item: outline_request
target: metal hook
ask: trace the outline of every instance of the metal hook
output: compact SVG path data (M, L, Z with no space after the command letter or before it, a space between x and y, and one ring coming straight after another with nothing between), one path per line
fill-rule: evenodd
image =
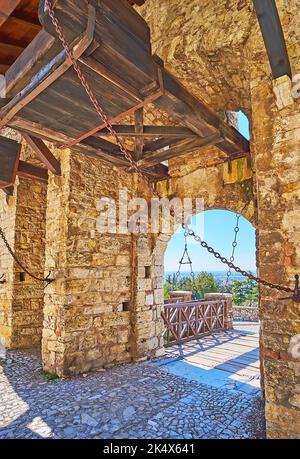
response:
M53 282L56 280L54 279L50 279L51 271L51 269L45 279L45 288Z
M279 300L292 300L295 302L300 303L300 291L299 280L299 276L297 273L295 276L295 284L293 296L289 297L282 298Z

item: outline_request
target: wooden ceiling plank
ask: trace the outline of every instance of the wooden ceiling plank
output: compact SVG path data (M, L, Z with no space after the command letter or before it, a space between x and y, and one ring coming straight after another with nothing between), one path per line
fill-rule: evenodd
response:
M21 0L3 0L1 1L0 10L0 27L2 26L14 10L21 2Z
M40 161L44 163L49 170L56 175L61 175L61 170L59 161L56 159L44 142L40 139L24 133L21 134L27 143L33 150L36 154Z

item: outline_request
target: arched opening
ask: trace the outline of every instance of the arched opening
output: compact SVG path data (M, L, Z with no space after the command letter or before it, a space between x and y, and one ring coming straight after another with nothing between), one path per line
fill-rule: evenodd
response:
M164 258L164 284L166 328L170 323L170 330L166 334L165 344L167 354L166 367L170 372L214 387L241 392L260 399L259 324L258 317L258 287L254 281L230 269L189 236L185 246L185 233L180 227L166 243ZM256 231L253 225L243 216L227 210L207 210L198 218L192 220L191 227L211 246L223 256L244 270L256 275ZM186 249L190 263L179 265L183 253ZM190 271L190 266L194 275L194 280Z

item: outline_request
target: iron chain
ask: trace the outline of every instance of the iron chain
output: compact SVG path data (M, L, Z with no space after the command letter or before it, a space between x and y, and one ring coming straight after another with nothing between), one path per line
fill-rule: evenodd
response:
M38 281L46 283L45 287L46 287L51 283L55 280L54 279L50 279L49 277L51 273L50 272L46 278L41 278L34 275L22 264L12 249L6 237L2 228L0 226L0 236L4 243L8 251L11 255L15 261L21 268L22 270L32 278Z
M237 239L239 231L239 221L241 216L238 214L236 214L236 225L234 229L234 234L235 232L234 239L234 240L232 244L232 253L229 261L233 263L235 259L235 253L237 245ZM232 271L230 268L227 273L225 288L227 289L228 287L230 276L232 275Z
M187 224L182 224L183 228L188 232L189 236L193 237L195 241L199 243L204 248L217 259L219 259L222 263L227 265L231 269L244 276L256 282L261 285L283 292L294 293L294 290L290 288L281 286L267 281L259 278L235 265L234 263L230 261L225 257L223 257L220 253L216 251L204 241L201 240L200 236L196 235L194 231L189 228Z

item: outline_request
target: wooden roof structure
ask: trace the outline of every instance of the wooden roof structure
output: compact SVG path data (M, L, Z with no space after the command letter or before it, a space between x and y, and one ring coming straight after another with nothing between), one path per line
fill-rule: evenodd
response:
M249 142L235 129L224 122L201 101L186 90L175 77L165 69L162 61L151 53L150 31L146 23L132 7L131 3L142 4L140 0L102 0L100 8L96 0L56 0L54 4L56 15L81 69L92 86L95 94L118 134L132 149L132 153L141 168L154 181L168 176L168 167L162 163L173 157L197 150L210 145L217 146L229 160L246 155L249 151ZM45 7L45 0L0 0L0 65L6 80L6 99L0 99L0 127L9 126L21 132L49 168L49 152L45 154L47 148L42 140L48 140L62 147L70 147L91 156L102 158L120 167L128 168L128 163L98 117L77 77L62 47ZM166 125L147 125L144 117L150 103L152 109L166 114L174 121Z

